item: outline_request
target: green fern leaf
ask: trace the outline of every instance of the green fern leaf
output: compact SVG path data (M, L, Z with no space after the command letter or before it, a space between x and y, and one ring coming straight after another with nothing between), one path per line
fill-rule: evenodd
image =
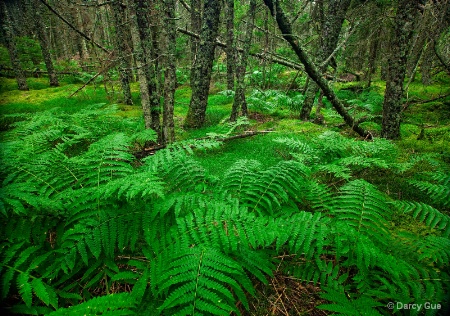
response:
M35 294L42 302L48 306L50 303L50 297L46 287L42 280L39 278L34 278L31 283L33 290Z
M47 315L49 316L77 315L131 315L135 314L132 309L135 307L134 302L130 297L129 293L118 293L120 294L115 294L98 297L92 299L80 304L66 308L61 308Z
M388 225L386 218L390 216L391 212L388 204L384 196L372 185L363 180L356 180L344 185L341 189L341 194L335 200L335 204L331 211L336 217L337 221L347 221L348 224L360 232L383 243L386 243L387 229Z
M436 209L429 205L421 202L405 201L396 201L391 203L398 209L404 213L411 214L413 218L425 223L432 229L437 229L441 230L444 237L450 237L450 217L440 212Z
M30 275L29 275L25 273L20 273L17 278L17 286L20 294L27 307L31 307L32 303L32 289L31 284L27 281L29 281Z

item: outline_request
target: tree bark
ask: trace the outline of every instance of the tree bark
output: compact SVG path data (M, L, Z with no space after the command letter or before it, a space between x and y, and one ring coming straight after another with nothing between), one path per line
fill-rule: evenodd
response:
M195 33L200 34L202 25L202 0L191 0L190 23L191 31ZM198 51L199 39L195 38L191 38L190 49L191 47L191 72L192 72ZM193 82L192 75L191 77L191 87Z
M322 44L318 51L318 59L321 63L326 60L329 55L331 55L337 46L342 26L347 10L350 6L351 0L334 0L329 2L327 10L323 15L321 31L321 38ZM319 90L319 88L315 82L311 82L306 92L306 97L303 103L300 115L301 120L306 121L309 119L316 95ZM320 66L320 70L323 74L328 67L328 62Z
M26 78L21 66L15 42L15 34L12 23L12 19L9 12L7 2L11 1L0 1L0 22L2 26L2 33L4 34L4 38L10 58L11 63L14 70L15 75L19 90L25 91L29 90L26 80Z
M124 98L123 102L126 104L131 105L133 104L130 87L129 66L126 55L127 51L125 42L126 38L126 31L123 24L124 16L123 8L121 3L117 0L112 3L113 14L114 18L114 23L116 31L116 42L117 56L119 60L119 70L120 80Z
M150 129L152 126L151 108L149 87L146 73L145 68L147 67L143 47L140 36L139 32L137 19L136 14L136 6L134 2L129 1L130 6L130 30L134 49L137 72L140 90L141 100L141 106L143 110L144 123L146 129Z
M403 85L406 73L407 57L409 47L409 43L412 37L413 31L414 20L420 0L399 0L394 25L394 35L391 41L391 52L389 58L389 70L384 99L383 108L382 129L381 136L388 139L396 139L400 137L400 128L403 90Z
M175 19L176 18L175 13L176 6L175 5L175 0L165 0L165 12L166 16L165 23L165 45L166 57L164 83L164 95L163 118L163 127L162 131L163 137L163 143L171 143L175 141L174 122L174 99L176 87L176 60L175 56L176 52L176 37L177 33Z
M37 0L33 0L30 2L28 2L27 10L32 16L34 23L36 33L40 44L43 57L47 70L49 78L49 84L54 87L59 86L59 82L57 76L53 63L50 52L50 43L46 28L42 18L41 11L41 3Z
M227 90L234 90L235 66L236 58L235 54L234 25L234 0L226 0L226 10L225 14L226 18L226 27L227 33L226 40L227 50L226 48L227 62Z
M304 66L307 73L311 79L315 81L336 110L344 119L347 124L357 133L361 136L367 138L371 138L371 134L361 128L348 113L345 109L343 105L329 85L326 79L322 75L322 74L312 62L309 57L299 45L298 42L292 33L292 28L283 10L278 1L268 0L264 0L264 2L276 20L279 28L284 37L296 54Z
M235 122L239 114L240 109L243 116L248 116L248 113L245 96L245 74L247 63L248 58L251 45L253 32L253 25L255 17L256 9L256 0L250 0L250 4L248 13L249 19L248 23L246 25L246 32L245 34L243 50L240 55L240 59L238 67L236 72L237 86L231 113L230 117L230 121Z
M204 4L202 29L200 35L201 39L198 48L197 56L194 63L194 67L191 75L192 89L192 95L188 112L185 122L185 126L191 128L201 127L205 123L205 119L208 95L215 49L218 32L220 12L220 1L212 0L206 0Z

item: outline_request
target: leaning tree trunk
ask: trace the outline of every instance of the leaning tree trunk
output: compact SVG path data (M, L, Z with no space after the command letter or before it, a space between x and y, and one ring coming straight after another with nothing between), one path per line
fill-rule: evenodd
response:
M394 35L391 41L391 52L389 58L389 70L384 99L383 108L382 128L381 137L389 139L396 139L400 137L400 126L402 105L403 87L406 72L407 58L409 47L409 43L412 37L414 20L420 0L399 0L394 25Z
M368 132L363 130L347 112L343 105L329 85L326 79L323 77L321 72L316 67L302 48L300 47L296 38L293 34L291 25L278 1L268 0L264 0L264 2L269 9L271 13L275 18L282 34L285 39L290 45L305 68L306 72L311 79L315 81L336 110L344 119L347 124L352 127L353 130L361 136L369 139L372 136Z
M255 17L256 7L256 0L250 0L250 5L248 14L249 20L246 26L246 34L245 34L243 50L240 55L240 61L236 72L237 86L231 113L230 117L230 121L234 122L237 118L240 109L243 116L247 116L248 112L245 97L245 74L247 63L248 58L251 45L253 32L253 25Z
M0 23L2 27L3 38L4 38L10 58L11 63L14 71L18 86L18 90L28 91L29 89L26 81L26 77L21 66L17 50L15 43L15 34L12 23L12 20L8 9L7 2L13 2L11 1L0 1Z
M35 29L41 48L42 53L43 57L48 73L50 86L59 86L59 82L57 76L53 63L51 56L50 49L50 43L49 39L44 22L42 18L41 11L41 3L36 0L32 0L32 2L28 2L29 5L27 9L29 10L30 15L34 15L33 17Z
M342 26L347 10L350 6L351 0L334 0L329 2L327 11L323 18L321 31L322 35L321 40L322 44L318 54L318 60L323 63L333 52L337 46ZM308 87L306 93L306 97L303 103L300 115L300 119L305 121L309 119L316 95L319 90L318 86L313 80ZM328 67L328 63L321 65L320 70L323 74Z
M235 55L236 49L235 51L234 28L234 0L226 0L226 14L225 12L226 20L226 27L227 31L226 42L227 47L226 51L227 59L226 57L227 63L227 90L234 90L235 65L236 59Z
M176 87L176 60L175 56L176 52L176 39L177 33L175 19L175 12L176 8L175 4L175 0L164 0L166 17L165 30L166 61L165 64L164 89L163 123L163 127L162 131L164 143L170 143L175 141L174 122L174 99Z
M193 70L191 75L192 91L192 95L187 116L185 122L185 127L195 128L204 125L206 112L207 102L215 49L218 32L220 11L220 1L214 0L206 0L204 5L202 29L200 35L201 39L198 48L197 56L195 60Z
M119 61L119 71L121 86L123 91L124 99L124 103L129 105L133 104L131 93L130 84L130 80L129 76L127 59L126 52L126 47L125 43L126 37L126 31L124 27L123 15L124 15L122 4L118 0L112 1L112 6L114 19L114 23L116 31L116 48Z

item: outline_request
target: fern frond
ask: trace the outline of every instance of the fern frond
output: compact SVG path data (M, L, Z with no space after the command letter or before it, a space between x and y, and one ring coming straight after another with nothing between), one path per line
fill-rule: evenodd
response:
M450 237L450 217L440 212L436 209L429 205L421 202L405 201L395 201L391 203L400 211L404 213L411 214L412 217L417 220L424 223L428 226L433 229L437 229L441 230L444 237Z
M97 297L89 300L83 303L67 308L61 308L47 315L50 316L77 315L133 315L135 314L133 310L135 306L134 300L131 298L129 293L120 293Z
M240 265L228 257L214 249L199 246L191 248L177 247L169 249L172 260L161 264L167 265L162 270L160 275L154 280L158 295L165 293L170 293L163 303L159 308L161 312L165 311L179 315L193 315L199 313L203 313L215 315L228 315L232 311L239 313L234 304L234 293L248 309L247 300L243 288L250 293L255 293L251 283Z
M435 172L437 173L427 173L426 175L431 176L429 177L437 183L433 183L428 181L410 180L409 182L415 187L422 191L427 193L431 199L433 201L444 206L450 205L450 174Z
M420 260L436 263L437 267L445 267L450 261L450 239L448 238L441 237L430 235L424 238L419 242L418 246L420 254L419 259Z
M258 178L247 185L243 191L241 189L240 200L243 205L248 206L250 210L256 211L260 214L273 214L282 204L287 202L291 197L294 201L296 200L301 181L305 178L308 173L308 169L302 164L292 161L282 161L276 165L262 172L258 173Z
M323 292L319 295L323 298L334 303L335 304L323 304L318 306L319 309L321 309L339 313L338 315L353 315L357 316L361 315L376 316L381 316L381 314L374 308L385 305L379 303L379 302L368 296L363 295L358 298L354 300L349 299L346 294L342 291L338 291L330 288L325 288L326 292Z
M345 221L359 232L386 244L387 229L388 225L387 219L391 213L389 206L385 198L374 186L363 180L356 180L344 185L341 189L341 194L335 199L335 203L331 211L336 217L337 221Z

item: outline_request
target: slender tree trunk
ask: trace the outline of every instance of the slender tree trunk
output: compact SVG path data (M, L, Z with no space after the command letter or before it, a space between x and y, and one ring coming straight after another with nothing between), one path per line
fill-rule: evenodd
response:
M28 91L29 89L26 81L26 77L22 69L16 47L15 40L15 35L12 23L12 19L9 12L7 3L8 1L0 1L0 23L2 27L2 30L10 58L11 63L14 70L15 75L19 90Z
M236 121L240 109L243 116L248 116L248 111L245 96L245 74L247 63L248 58L251 45L253 32L253 27L256 11L256 0L250 0L250 4L248 14L249 19L246 25L246 32L245 34L243 50L240 55L240 59L236 74L237 80L237 86L234 100L230 117L230 121Z
M235 55L236 51L235 49L234 30L234 0L226 0L226 14L225 12L226 20L226 27L227 31L226 42L227 47L226 51L227 59L227 90L234 90L235 65L236 59Z
M276 20L280 30L286 40L290 45L305 68L305 70L311 79L315 81L336 110L344 119L347 124L357 133L361 136L367 138L371 137L370 133L363 130L346 111L343 105L329 85L326 79L322 75L322 74L312 62L309 57L299 45L297 39L293 35L291 25L278 1L268 0L264 0L264 2Z
M374 34L374 38L371 39L369 45L368 67L366 75L367 85L368 89L371 85L371 83L373 74L375 74L376 70L376 62L378 54L379 45L380 33L381 29Z
M202 20L202 6L203 0L191 0L190 23L191 31L197 34L201 34ZM197 56L198 48L200 40L196 38L191 38L190 44L191 60L191 71L192 73ZM193 85L193 79L191 75L191 88Z
M432 82L431 75L431 71L433 64L434 50L433 52L434 41L433 41L429 43L428 43L423 54L421 68L422 80L422 84L425 85L430 85Z
M389 72L387 81L383 106L383 110L382 129L381 136L388 139L396 139L400 137L400 130L401 112L402 106L401 102L404 90L403 85L406 72L407 56L409 49L409 43L412 37L413 25L415 16L420 0L399 0L394 25L394 35L391 41L391 51L389 61Z
M129 66L127 62L125 39L126 41L126 34L125 29L123 23L124 9L119 1L115 0L112 4L113 13L114 17L114 23L116 31L116 48L119 61L119 71L121 86L123 91L124 99L124 103L129 105L133 104L131 93L130 84L129 72L128 70Z
M209 90L210 81L216 43L216 38L218 34L221 1L213 0L205 0L202 23L201 38L198 49L197 57L194 63L194 67L191 75L192 89L192 96L188 112L185 123L185 127L199 127L204 124Z
M53 63L51 56L50 49L50 43L46 28L42 18L41 11L41 4L38 0L33 0L30 2L28 2L27 10L32 17L31 17L34 21L35 31L39 40L43 57L48 73L50 86L59 86L59 82L57 76Z
M140 90L141 100L141 104L143 111L144 121L146 129L150 129L152 126L151 108L149 87L146 73L145 68L147 67L143 47L140 36L139 32L137 19L136 14L136 8L135 3L131 3L129 0L130 8L130 30L132 38L135 55L136 64Z
M319 15L323 17L321 31L322 35L321 38L322 44L318 54L318 60L321 62L325 61L329 55L331 55L337 46L342 26L347 10L350 6L351 0L334 0L329 2L327 12ZM300 115L300 119L306 121L309 119L316 95L319 90L319 88L316 83L312 82L311 81L306 92L306 97L303 104ZM320 67L321 73L325 72L328 67L328 63ZM321 11L323 12L323 7Z
M175 0L165 0L165 7L166 17L165 22L165 34L166 58L164 82L164 96L163 119L163 127L162 131L164 143L170 143L175 141L174 122L174 99L176 87L176 60L175 56L176 52L176 39L177 33L175 19L176 18L175 13L176 6L175 5Z
M155 17L159 14L155 9L155 1L137 0L133 0L135 4L137 20L139 28L139 32L144 53L146 67L144 67L145 73L147 78L149 95L150 95L150 106L151 128L157 132L159 141L161 140L160 117L160 99L158 91L158 86L157 65L156 65L158 57L154 46L157 42L156 37L154 40L155 32L152 32L152 28L157 28L158 19Z

